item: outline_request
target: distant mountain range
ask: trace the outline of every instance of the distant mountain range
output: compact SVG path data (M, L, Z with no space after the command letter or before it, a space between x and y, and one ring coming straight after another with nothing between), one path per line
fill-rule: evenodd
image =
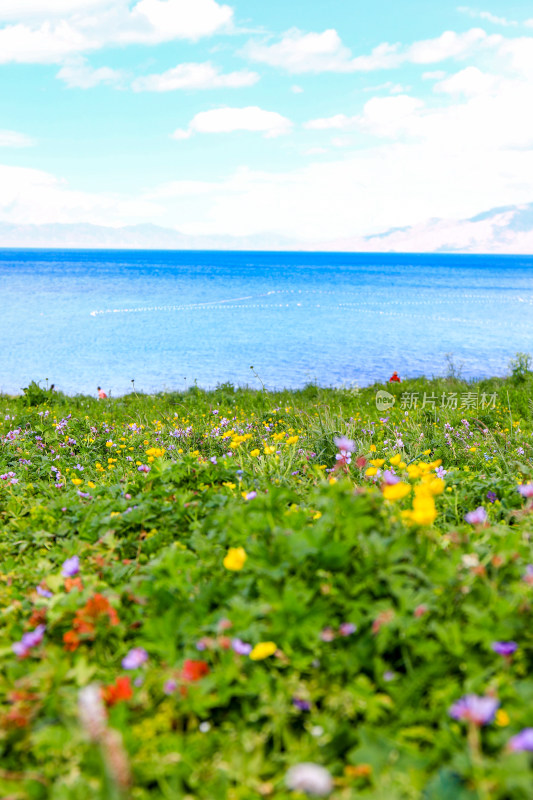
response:
M533 203L523 205L500 207L483 213L466 220L452 220L434 219L409 227L392 229L379 234L365 237L340 239L333 242L328 242L323 249L345 251L380 252L415 252L521 254L533 254Z
M432 219L413 226L392 229L379 234L363 237L344 238L331 241L301 242L273 234L265 234L242 237L224 236L190 236L173 229L147 224L115 228L81 223L75 224L19 225L0 222L0 248L58 248L191 249L344 251L353 252L428 252L518 254L533 254L533 203L523 205L496 208L466 220L452 220Z
M0 248L45 248L164 249L273 250L298 249L298 243L282 237L267 234L243 237L221 236L189 236L172 229L149 224L143 224L115 228L82 223L70 224L18 225L0 222Z

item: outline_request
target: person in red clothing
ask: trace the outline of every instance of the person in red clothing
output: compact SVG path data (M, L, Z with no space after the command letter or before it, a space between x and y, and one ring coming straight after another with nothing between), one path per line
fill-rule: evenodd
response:
M401 382L401 380L399 376L398 375L397 371L394 371L392 375L389 380L389 382Z
M97 387L98 395L99 399L107 399L107 394L100 388L102 387Z

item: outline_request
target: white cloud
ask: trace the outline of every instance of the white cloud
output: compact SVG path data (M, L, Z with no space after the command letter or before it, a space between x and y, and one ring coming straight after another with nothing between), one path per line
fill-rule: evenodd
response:
M250 41L242 51L243 55L253 60L284 69L290 73L297 74L308 72L367 72L375 70L396 68L404 63L425 64L437 63L451 58L459 60L480 50L495 47L501 42L501 35L489 36L481 29L475 28L463 33L447 31L437 38L418 41L406 47L396 44L382 43L373 49L370 54L353 57L350 49L346 47L334 29L329 29L321 33L304 33L295 28L286 32L279 42L272 44Z
M501 81L498 77L493 75L484 73L476 67L471 66L462 70L448 78L437 83L434 88L436 92L453 95L458 95L473 96L489 92L497 88Z
M65 20L53 24L47 21L35 29L21 24L13 25L0 29L0 63L16 62L21 63L59 63L66 57L86 49L92 49L91 44L85 34Z
M25 0L22 15L14 17L14 24L8 24L0 29L0 63L16 62L23 63L61 63L66 57L84 53L119 44L156 44L177 39L188 39L194 41L202 37L231 30L233 11L228 5L222 5L213 0L139 0L131 9L129 0L72 2L62 16L63 4L55 0L50 13L45 14L42 6ZM13 15L3 16L0 10L0 20L10 21Z
M338 71L349 71L350 67L351 51L344 46L337 32L333 29L329 29L321 33L304 33L295 28L286 32L278 43L268 44L250 41L243 50L243 54L252 60L268 64L275 67L280 67L294 74L309 72Z
M421 100L404 94L392 97L375 97L368 101L364 106L362 114L351 116L343 114L338 114L328 118L321 118L309 121L303 126L308 129L317 130L335 129L340 130L351 130L358 129L377 136L391 138L399 136L406 132L413 134L413 115L425 105Z
M36 144L35 140L25 134L19 132L8 130L0 130L0 147L10 147L21 148L33 146Z
M249 131L262 133L268 138L276 137L291 132L293 122L278 113L264 110L256 106L250 106L243 108L236 108L226 107L198 113L194 116L186 130L179 129L174 132L173 137L179 140L188 138L194 133L228 133L238 131Z
M230 26L234 12L228 5L220 5L214 0L139 0L129 15L130 28L125 28L117 37L117 41L148 43L156 43L178 39L189 39L196 40L202 37L211 35Z
M452 58L459 59L474 54L480 49L493 47L501 42L501 35L488 36L485 31L479 28L474 28L466 32L459 34L453 31L446 31L439 37L413 43L405 52L405 60L417 64L428 64L435 63Z
M517 26L518 23L503 17L498 16L486 11L477 11L469 7L462 6L457 9L460 12L466 14L471 17L485 20L493 24L506 27Z
M15 1L5 0L0 6L0 21L19 21L23 19L37 20L49 18L55 16L73 15L73 14L105 6L112 5L113 0L44 0L13 0Z
M66 182L49 173L40 170L0 165L0 220L17 224L29 223L33 224L87 222L93 224L117 226L159 216L162 212L162 208L146 198L132 198L121 194L83 192L72 189Z
M163 73L149 75L137 78L132 82L132 88L138 92L144 91L161 92L186 89L195 90L204 90L218 88L239 88L252 86L261 78L257 73L247 70L243 70L222 74L220 68L212 65L209 61L204 63L183 63Z
M112 69L108 67L92 68L83 58L78 58L67 62L57 73L57 78L65 82L68 88L76 88L89 89L101 84L115 85L121 82L123 78L122 71Z
M301 86L297 85L292 85L291 87L291 91L295 94L300 94L304 92L304 90Z

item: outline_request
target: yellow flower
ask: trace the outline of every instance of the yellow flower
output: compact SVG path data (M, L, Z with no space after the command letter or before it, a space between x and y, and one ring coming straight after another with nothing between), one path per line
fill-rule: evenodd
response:
M106 447L109 448L113 447L113 442L111 441L107 442L106 443Z
M371 477L376 475L377 473L377 468L375 467L370 467L365 470L365 475Z
M425 486L429 492L433 495L439 495L443 493L445 488L445 483L443 479L438 478L434 478L426 483Z
M415 464L411 464L407 467L407 471L410 479L414 479L418 478L422 474L420 468Z
M78 478L72 478L72 483L76 486L80 486L82 483L83 485L83 480Z
M403 482L399 482L392 485L388 485L384 487L383 491L383 495L385 499L394 501L401 499L411 492L411 486L408 484Z
M264 445L264 452L266 455L270 455L274 453L275 453L275 447L273 446Z
M336 478L332 476L330 478L329 476L329 481L330 485L337 483L337 478Z
M258 457L260 454L260 450L256 448L250 452L250 455L253 457Z
M295 435L287 438L286 443L290 445L291 444L296 444L298 441L299 437L296 435Z
M425 455L429 455L431 453L431 449L426 449L428 450L423 451L424 456Z
M430 494L419 492L416 495L413 501L413 509L410 515L411 520L419 525L431 525L437 517L437 512L433 498Z
M473 446L469 448L469 452L474 453L476 452L477 448L478 447Z
M374 459L370 461L370 464L375 467L380 467L385 463L385 459Z
M270 656L276 652L277 648L276 643L269 641L267 642L261 642L256 645L252 650L249 657L255 661L264 659Z
M406 462L402 461L400 461L399 465L398 463L398 468L401 469L405 469L406 467Z
M315 520L317 520L321 518L322 514L320 511L316 511L313 515L312 519Z
M373 444L371 444L369 450L370 448L370 452L376 452L376 446Z
M509 724L510 720L509 714L503 709L499 709L496 713L496 724L501 727L505 727Z
M243 547L238 547L236 548L229 548L227 554L224 559L223 562L225 568L231 571L238 571L242 569L247 559L247 555Z
M166 449L157 447L151 447L153 448L149 448L146 452L146 455L150 457L160 457L164 455Z
M92 489L93 488L95 488L96 484L94 482L90 481L88 481L87 486Z
M391 465L395 466L400 464L401 460L401 456L400 454L396 454L396 455L390 458L389 461Z

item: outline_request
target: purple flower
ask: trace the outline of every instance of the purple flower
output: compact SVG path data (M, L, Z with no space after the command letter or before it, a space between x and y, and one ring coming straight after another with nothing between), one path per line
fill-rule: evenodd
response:
M492 648L494 652L500 655L505 656L510 656L517 650L518 646L516 642L512 641L504 642L499 642L497 641L492 643Z
M255 491L251 491L247 493L245 499L247 500L251 500L257 497L257 492Z
M148 654L144 648L138 647L130 650L126 656L122 660L122 667L125 669L137 669L148 660Z
M142 464L137 468L139 472L147 473L151 471L151 467L147 465Z
M340 635L345 636L349 636L353 634L357 630L357 626L354 624L349 622L345 622L340 625L339 630Z
M12 649L15 654L20 657L24 657L28 655L31 649L41 643L46 629L46 625L39 625L34 631L23 634L22 639L18 642L12 644Z
M391 470L385 470L382 477L385 484L388 485L393 485L399 482L400 478Z
M491 491L488 491L486 495L487 500L492 503L493 503L497 500L497 496L495 492Z
M438 478L443 479L447 472L442 466L438 466L437 468L436 466L435 472Z
M36 589L38 595L45 598L49 598L53 597L53 593L48 589L38 585Z
M395 680L396 676L396 673L390 670L389 670L384 673L383 678L385 681L389 682Z
M486 725L493 721L497 709L499 705L499 701L495 698L487 696L479 696L474 694L470 694L463 697L450 707L449 712L451 717L458 720L469 721L477 725Z
M65 560L62 566L62 575L65 577L73 577L78 574L79 570L79 556L75 555Z
M252 645L244 642L238 638L232 639L231 646L235 653L242 655L248 656L253 649Z
M209 461L215 465L217 464L217 460L216 456L212 456L209 460L211 460Z
M167 695L169 695L176 691L177 687L177 682L172 679L168 679L164 684L163 688L163 692Z
M518 751L533 751L533 728L525 728L510 739L508 745L510 750L515 752Z
M533 482L528 483L520 485L517 488L519 492L523 497L528 498L533 498Z
M339 450L344 451L353 452L355 448L355 443L351 440L344 436L339 437L335 437L334 442L336 446Z
M292 704L301 711L310 711L311 705L308 701L301 699L297 697L292 697Z
M467 513L465 516L465 521L473 525L486 523L487 517L487 513L484 507L481 506L476 509Z

